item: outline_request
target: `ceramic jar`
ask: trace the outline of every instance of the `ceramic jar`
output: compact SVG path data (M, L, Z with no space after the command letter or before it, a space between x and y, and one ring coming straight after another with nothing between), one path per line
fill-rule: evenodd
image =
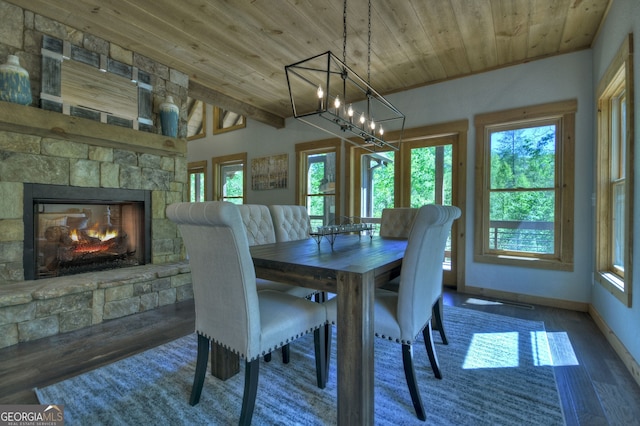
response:
M174 104L172 96L167 96L164 102L160 104L159 108L160 110L160 117L162 133L163 135L172 137L176 137L178 132L179 112L178 105Z
M21 67L17 56L13 55L8 55L6 64L0 65L0 100L29 106L32 102L32 96L28 71Z

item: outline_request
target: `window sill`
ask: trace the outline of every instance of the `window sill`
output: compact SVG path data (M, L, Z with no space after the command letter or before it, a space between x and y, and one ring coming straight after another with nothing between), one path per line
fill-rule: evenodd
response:
M545 259L532 257L527 257L508 255L499 255L477 254L473 257L475 262L496 264L528 268L568 271L573 271L574 266L572 262L565 262L558 260Z
M600 271L596 273L596 281L601 285L615 297L628 307L631 306L630 302L630 298L628 292L625 292L625 282L613 273L609 272L602 272Z

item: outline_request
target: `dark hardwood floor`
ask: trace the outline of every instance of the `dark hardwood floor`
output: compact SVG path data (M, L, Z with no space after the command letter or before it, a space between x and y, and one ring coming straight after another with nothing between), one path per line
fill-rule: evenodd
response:
M625 425L640 424L640 389L588 314L561 309L486 300L448 290L445 293L445 304L531 320L544 321L555 361L560 360L563 365L554 367L567 425ZM193 332L194 328L193 301L188 301L133 316L105 322L99 325L52 337L0 349L0 404L38 404L33 388L45 386L99 367Z

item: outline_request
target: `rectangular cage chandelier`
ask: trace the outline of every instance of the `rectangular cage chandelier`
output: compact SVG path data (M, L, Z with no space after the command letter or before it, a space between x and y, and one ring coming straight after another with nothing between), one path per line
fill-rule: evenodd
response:
M387 147L397 150L397 146L386 141L383 135L391 131L404 131L405 116L362 78L331 52L323 53L287 66L285 70L294 117L309 125L353 144L375 147ZM359 142L345 137L354 135Z
M388 147L398 151L398 147L385 141L384 136L385 132L398 131L401 139L404 130L405 116L371 86L371 57L372 13L371 0L368 0L367 80L363 79L346 65L347 43L347 0L343 0L343 56L341 61L330 51L306 59L285 67L287 81L294 118L345 141L375 152L376 147ZM348 140L346 135L357 136Z

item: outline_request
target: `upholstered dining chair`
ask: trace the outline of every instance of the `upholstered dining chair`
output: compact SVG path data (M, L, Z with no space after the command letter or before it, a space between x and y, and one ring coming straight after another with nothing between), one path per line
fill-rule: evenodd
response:
M418 208L402 207L397 208L386 208L382 210L379 234L381 237L405 239L408 239ZM442 317L443 301L441 296L432 308L433 322L433 328L438 330L443 344L447 345L448 343ZM393 291L397 291L399 283L399 278L395 278L382 287Z
M275 231L276 241L280 242L298 240L310 238L311 227L308 212L306 206L292 205L270 205L269 208L272 218Z
M210 201L195 203L179 203L168 205L166 212L167 217L177 225L189 254L195 303L195 321L198 344L196 368L189 404L196 405L199 401L207 368L210 343L214 342L245 359L245 382L240 421L241 425L250 425L257 392L260 357L313 330L315 339L317 383L320 388L324 388L325 352L320 335L321 329L326 326L326 311L324 305L282 292L270 290L257 291L254 268L249 249L249 245L238 207L228 202Z
M401 344L405 376L416 414L420 420L426 420L426 415L417 384L413 363L413 348L417 335L421 332L433 372L436 378L441 380L442 376L432 336L432 309L424 309L435 305L442 292L442 265L446 243L453 221L462 215L460 209L454 206L427 205L419 208L409 235L401 270L398 292L381 289L376 290L374 310L374 331L376 336ZM336 324L338 296L326 302L328 319L331 323Z
M247 235L249 246L259 245L264 244L275 243L276 239L274 227L270 211L266 205L254 204L240 204L238 207ZM309 298L313 297L318 291L312 289L290 285L260 278L256 278L256 284L258 291L265 290L270 290L281 291L295 296ZM290 358L289 345L282 346L282 355L283 363L289 363ZM265 362L271 361L271 353L264 355Z

